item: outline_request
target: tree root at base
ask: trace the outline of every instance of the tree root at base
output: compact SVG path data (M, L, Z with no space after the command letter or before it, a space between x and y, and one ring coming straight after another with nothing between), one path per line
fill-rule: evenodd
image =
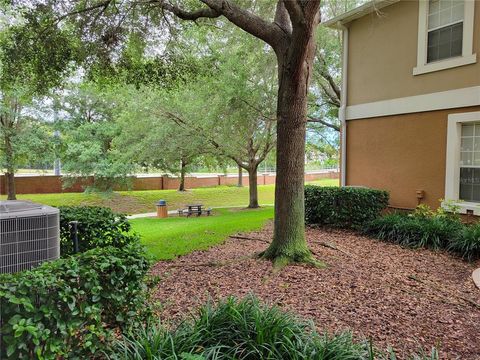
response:
M326 267L327 265L323 262L315 258L310 250L295 253L286 255L281 253L273 254L267 250L260 253L259 256L260 259L271 261L273 266L273 272L277 273L287 266L297 264L301 264L321 269Z

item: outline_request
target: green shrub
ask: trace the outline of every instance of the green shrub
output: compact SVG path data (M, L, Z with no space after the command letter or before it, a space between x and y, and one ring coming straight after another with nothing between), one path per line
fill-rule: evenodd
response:
M430 217L424 216L412 216L411 214L399 213L392 213L376 219L372 221L364 226L363 233L379 239L384 240L405 246L419 248L430 248L434 249L447 248L451 242L458 238L461 234L463 227L462 223L456 218L452 217L434 216Z
M325 225L346 228L358 228L370 221L378 217L383 209L387 208L389 196L386 191L363 188L349 187L324 187L308 185L305 188L305 207L306 223L310 225Z
M207 304L189 321L185 321L175 328L168 330L158 325L148 326L143 330L125 337L117 343L112 352L111 359L140 360L146 359L155 360L260 360L357 360L386 359L393 360L397 358L392 349L385 353L377 351L367 342L354 342L351 333L346 332L333 336L316 333L314 324L300 319L289 313L282 311L277 306L270 307L263 305L253 297L250 296L242 300L229 298L214 306ZM422 355L410 357L417 360L424 359L438 360L438 356L433 348L431 355Z
M78 231L79 251L82 252L97 247L104 247L109 246L122 247L130 243L139 241L137 235L130 233L131 226L125 215L115 213L110 209L105 207L91 206L65 206L60 208L60 224L61 252L62 256L73 254L74 251L71 237L70 226L70 221L78 221Z
M453 238L448 247L449 250L457 253L465 259L471 261L480 258L480 224L476 222L476 224L464 226L460 236Z
M149 264L141 247L137 244L130 244L121 249L113 247L98 248L67 258L45 263L33 270L14 274L5 274L0 276L0 305L3 323L2 330L2 343L0 358L21 359L56 359L61 358L84 359L105 348L112 339L114 331L124 330L132 326L145 315L146 287L144 280Z

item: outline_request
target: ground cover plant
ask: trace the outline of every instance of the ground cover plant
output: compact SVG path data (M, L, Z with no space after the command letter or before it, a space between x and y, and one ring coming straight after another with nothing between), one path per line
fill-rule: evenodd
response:
M46 263L30 271L0 275L0 305L3 324L1 329L2 339L0 358L17 359L56 359L60 358L85 359L107 348L115 335L143 321L149 314L146 306L147 296L145 277L150 265L140 244L130 244L120 248L110 247L98 248L66 258Z
M273 207L265 207L260 209L215 209L212 216L192 217L174 217L165 219L147 218L131 219L132 230L139 235L149 254L157 260L169 260L192 251L206 249L223 241L230 235L238 232L259 230L268 220L273 218Z
M418 248L445 249L453 252L468 260L473 260L480 257L480 223L465 224L456 213L456 209L448 209L440 208L435 211L431 210L428 206L421 205L412 213L394 213L388 214L373 220L365 225L363 229L363 233L381 240L392 242L404 246Z
M322 335L316 332L313 322L303 320L275 306L264 305L251 295L241 300L230 297L215 304L209 303L201 308L192 318L169 330L159 326L150 326L142 332L138 332L118 342L115 354L110 359L120 359L139 360L143 359L158 360L171 360L175 359L192 360L208 360L212 359L225 360L255 360L259 359L272 360L324 360L328 359L343 360L381 359L387 358L386 354L375 351L369 342L354 341L351 334L347 332L331 336L327 334ZM431 355L417 358L438 359L434 349ZM388 359L395 359L394 353L390 352Z
M210 207L230 207L247 206L249 202L248 187L224 186L190 189L184 192L179 192L174 190L123 191L103 194L101 193L72 193L38 194L20 194L16 197L21 200L29 200L35 202L57 207L62 206L99 206L108 207L115 211L130 214L151 212L155 211L155 203L160 199L165 199L170 209L174 210L185 206L185 204L200 202ZM258 185L259 205L273 205L274 201L274 193L275 189L274 185ZM323 179L311 183L323 186L338 186L340 180L336 179ZM5 199L5 196L0 196L0 199Z
M350 228L357 229L366 223L380 216L382 210L386 208L388 204L389 194L385 191L365 188L353 187L324 187L308 185L305 188L305 220L308 225L323 225L342 228Z
M131 226L124 214L113 212L110 208L95 206L63 206L59 208L60 212L60 227L61 255L66 256L74 253L74 247L72 239L71 221L77 221L78 250L82 252L97 247L113 246L118 248L134 242L138 242L138 237L131 231Z
M272 275L272 265L253 256L264 249L266 243L270 241L273 229L271 225L266 225L262 230L239 235L205 251L196 251L171 261L160 261L153 266L151 273L160 277L160 281L154 293L154 298L162 302L161 318L175 324L211 298L216 301L232 295L241 298L250 293L256 294L264 303L275 304L306 319L312 319L320 332L327 331L331 334L348 329L352 331L357 339L370 338L378 349L386 349L392 345L399 359L404 359L423 348L428 353L432 347L437 347L442 359L476 359L480 357L480 350L471 343L477 343L480 319L480 295L470 277L475 265L444 252L437 252L426 249L410 249L363 236L354 231L328 228L307 228L306 236L310 247L317 257L326 263L327 267L323 269L305 266L288 266L279 273Z

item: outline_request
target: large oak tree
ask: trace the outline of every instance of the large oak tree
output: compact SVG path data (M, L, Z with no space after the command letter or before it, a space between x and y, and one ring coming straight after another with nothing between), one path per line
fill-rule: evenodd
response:
M315 52L315 31L320 21L320 0L278 0L273 21L268 21L253 13L246 10L227 0L199 0L206 6L190 12L164 1L160 0L159 5L184 20L196 20L202 17L214 18L222 16L252 35L264 41L273 48L277 58L278 70L277 137L277 171L275 197L274 239L262 256L274 260L279 266L292 261L296 262L313 261L305 240L304 209L304 163L307 105L307 97Z
M304 209L304 167L307 103L307 97L315 54L316 42L315 33L320 21L320 0L278 0L275 5L275 12L271 19L261 15L267 12L256 13L230 0L169 1L165 0L105 0L99 1L65 2L60 4L53 2L62 12L57 21L69 18L84 28L88 25L98 32L98 36L109 48L115 48L115 43L122 37L116 32L128 18L141 20L149 16L170 18L174 16L185 21L196 21L203 18L211 19L224 18L253 36L262 40L271 47L276 55L278 70L277 136L277 166L274 239L268 249L263 253L263 257L274 261L279 265L291 262L315 262L305 240ZM110 16L117 25L107 29L106 21L102 20L103 15ZM140 7L146 10L143 16L137 11ZM92 32L83 37L88 40L94 36ZM78 20L81 13L89 13L82 19Z

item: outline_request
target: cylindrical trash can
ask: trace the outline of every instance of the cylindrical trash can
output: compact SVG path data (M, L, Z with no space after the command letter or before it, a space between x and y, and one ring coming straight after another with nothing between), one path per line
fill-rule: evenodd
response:
M164 218L168 217L168 213L166 201L164 200L160 200L156 203L157 211L157 217L160 218Z

